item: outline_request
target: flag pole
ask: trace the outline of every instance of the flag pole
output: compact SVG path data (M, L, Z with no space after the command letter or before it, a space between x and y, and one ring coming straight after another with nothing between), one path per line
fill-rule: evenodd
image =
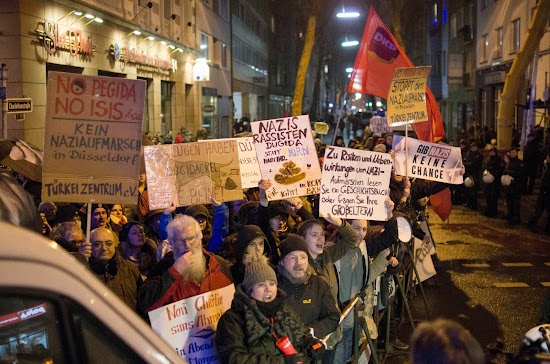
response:
M343 110L344 105L346 98L347 100L347 93L348 92L344 93L344 100L342 103L341 101L340 113L336 126L334 133L333 139L331 145L335 146L335 141L337 136L337 132L339 128L339 126L342 120Z

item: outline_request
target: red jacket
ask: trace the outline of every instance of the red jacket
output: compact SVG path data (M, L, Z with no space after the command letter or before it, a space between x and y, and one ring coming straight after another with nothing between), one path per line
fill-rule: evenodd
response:
M228 263L224 259L209 252L203 249L206 259L207 269L203 280L200 285L193 281L184 279L182 275L174 269L173 264L174 263L173 254L167 254L163 260L159 263L161 271L158 274L148 278L141 287L138 294L138 305L141 312L145 313L166 305L172 303L194 296L225 287L233 283Z

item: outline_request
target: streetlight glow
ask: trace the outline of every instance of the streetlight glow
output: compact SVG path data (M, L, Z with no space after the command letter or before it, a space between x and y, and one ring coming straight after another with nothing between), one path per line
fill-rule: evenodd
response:
M342 42L342 46L345 47L350 47L357 46L359 43L359 41L355 40L351 41L346 41Z
M356 18L360 16L361 15L357 12L346 12L345 11L337 13L337 18Z
M346 73L350 73L354 70L353 69L352 67L348 67L347 69L346 67Z

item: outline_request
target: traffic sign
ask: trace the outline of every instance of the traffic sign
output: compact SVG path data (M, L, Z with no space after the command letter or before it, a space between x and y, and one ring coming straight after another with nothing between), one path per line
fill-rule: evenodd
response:
M8 114L13 113L25 113L32 112L33 108L32 98L8 98L6 100L8 104L8 108L7 112Z

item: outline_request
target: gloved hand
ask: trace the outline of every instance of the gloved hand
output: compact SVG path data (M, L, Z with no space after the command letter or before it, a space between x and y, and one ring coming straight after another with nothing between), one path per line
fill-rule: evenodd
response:
M319 360L322 359L325 352L325 347L322 342L318 339L312 336L308 336L310 337L305 338L305 343L306 353L308 357L315 360Z

